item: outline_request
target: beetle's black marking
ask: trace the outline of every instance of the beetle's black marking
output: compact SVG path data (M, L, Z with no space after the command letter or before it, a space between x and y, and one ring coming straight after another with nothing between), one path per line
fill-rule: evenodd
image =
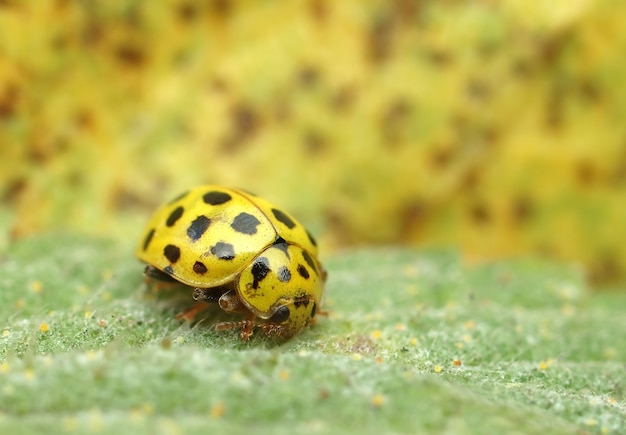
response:
M174 273L173 269L172 267L168 265L169 266L167 266L162 270L168 274L173 275Z
M206 273L208 270L205 264L199 261L196 261L193 266L193 271L197 274L201 275Z
M308 270L303 265L299 264L297 268L299 275L305 279L308 279L310 276Z
M175 263L179 260L180 256L180 248L174 245L169 244L164 247L164 252L163 250L164 255L171 263Z
M255 260L252 266L251 272L253 276L252 288L257 290L259 282L263 280L267 276L270 271L269 262L266 257L260 257Z
M252 235L257 232L257 227L261 222L254 216L248 213L242 212L234 218L231 227L236 231L245 234Z
M166 225L171 228L180 218L183 215L184 209L182 206L179 206L173 210L168 217L166 221Z
M149 231L144 240L143 246L143 250L146 251L155 233L155 229L154 228Z
M318 273L317 270L316 265L314 261L307 251L302 251L302 254L304 259L309 266L311 268L317 273Z
M283 323L287 321L289 319L290 315L290 311L288 307L284 305L277 308L277 309L271 317L271 321L275 323Z
M173 199L168 203L168 205L172 204L184 198L189 192L190 191L185 191Z
M192 241L198 240L205 232L208 228L211 222L209 218L203 215L200 215L193 221L187 230L187 234Z
M291 277L291 273L287 267L283 266L282 266L278 269L277 274L277 276L280 281L286 283L290 281Z
M207 204L214 205L218 205L226 203L232 199L231 195L225 192L215 191L211 191L203 194L203 201Z
M313 246L317 246L317 243L315 239L311 233L307 230L306 232L309 239Z
M222 260L231 260L235 258L235 253L234 248L232 244L221 242L215 244L217 245L210 247L210 252L217 257Z
M289 258L290 258L288 250L288 244L285 242L281 243L277 243L272 246L278 249L279 249L284 252L288 259Z
M277 220L281 222L285 225L290 229L293 229L296 225L296 223L288 216L283 212L282 211L275 208L272 208L271 210L274 216Z

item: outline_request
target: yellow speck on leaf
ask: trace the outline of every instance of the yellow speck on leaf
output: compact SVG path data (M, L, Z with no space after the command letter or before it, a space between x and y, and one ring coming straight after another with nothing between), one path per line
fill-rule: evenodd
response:
M360 361L362 359L362 355L357 353L355 353L352 355L352 359L356 361Z
M380 339L382 335L382 334L380 330L374 330L371 335L373 339Z
M400 323L399 323L395 325L395 329L398 331L402 331L406 330L406 326L404 324Z
M462 349L464 345L462 344L464 343L458 342L457 341L456 346L458 349Z
M290 375L289 371L285 369L284 369L279 372L279 378L284 381L289 379Z
M456 359L452 361L452 365L456 367L458 367L462 366L462 361L458 359Z
M0 373L8 373L10 368L9 364L6 362L2 362L0 365Z
M185 338L181 336L177 337L172 341L176 344L183 344L185 342Z
M467 343L471 342L472 341L472 337L469 335L467 334L463 336L463 341Z
M30 283L30 289L32 292L37 294L41 292L43 288L43 284L39 280L35 280Z
M73 431L77 430L78 426L78 421L76 417L67 417L63 419L63 425L65 430L70 432Z
M615 357L617 353L616 349L612 347L605 348L603 353L605 358L610 359L616 358Z
M40 324L39 328L42 333L45 333L49 331L49 325L46 323L44 322Z
M89 430L92 432L100 432L102 429L104 424L102 412L97 409L92 409L89 414Z
M576 313L576 308L574 305L570 304L565 304L562 308L562 314L567 317L570 317Z
M475 326L475 321L473 320L469 320L465 322L464 325L466 329L473 329Z
M154 413L154 407L152 403L144 403L141 408L141 412L146 415L150 415Z
M18 299L15 303L16 308L23 308L25 304L23 299Z
M385 402L386 400L384 396L380 394L376 394L372 397L372 401L371 402L373 406L377 408L382 406Z
M597 420L593 419L594 418L589 418L586 422L587 425L590 426L596 426L597 424Z
M211 418L216 419L218 419L222 417L225 413L226 409L225 405L221 402L218 402L211 408L210 413Z
M8 330L3 330L2 335L3 338L9 337L10 335L10 331Z
M108 322L104 319L99 319L98 324L99 327L103 328L108 326Z
M384 361L385 360L381 357L379 356L375 358L375 362L378 364L382 364Z
M417 346L418 342L418 339L414 337L413 337L409 340L409 344L412 346Z
M113 277L113 273L110 269L106 269L102 271L102 277L105 281L109 280Z
M93 316L93 312L91 311L85 311L84 314L84 318L88 320L92 318Z
M434 370L435 373L441 373L443 368L442 367L441 365L435 365Z
M24 378L30 381L34 379L35 379L35 372L31 369L26 369L24 372Z
M403 275L406 277L410 278L415 277L418 275L418 271L416 267L413 265L408 265L404 267L403 271Z

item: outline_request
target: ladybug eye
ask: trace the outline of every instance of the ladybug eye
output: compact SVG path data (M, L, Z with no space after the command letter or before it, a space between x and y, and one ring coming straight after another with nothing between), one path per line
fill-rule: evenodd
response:
M315 317L316 312L317 308L317 306L315 302L313 302L313 305L311 313L311 318Z
M290 315L290 311L288 307L284 305L279 307L271 317L271 321L277 323L283 323L287 321L289 319Z

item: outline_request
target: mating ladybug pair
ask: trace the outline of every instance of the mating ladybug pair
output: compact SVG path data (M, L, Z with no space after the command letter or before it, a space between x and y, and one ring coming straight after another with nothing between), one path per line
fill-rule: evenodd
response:
M190 317L203 308L206 302L216 302L226 312L241 315L242 320L215 324L217 330L241 328L241 336L246 342L256 327L268 334L289 338L312 322L322 302L326 272L317 258L318 250L315 240L309 232L289 214L263 199L244 191L213 185L203 185L192 189L159 208L149 220L144 236L135 254L146 263L145 275L150 279L178 282L193 288L193 298L200 302L186 313Z

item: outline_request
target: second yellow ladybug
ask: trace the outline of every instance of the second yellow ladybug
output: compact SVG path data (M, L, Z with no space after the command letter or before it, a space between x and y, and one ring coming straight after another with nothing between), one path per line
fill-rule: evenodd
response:
M326 272L317 258L318 250L315 240L309 232L289 214L263 199L241 190L212 185L204 185L193 188L158 209L150 219L135 254L147 264L145 271L146 277L166 281L175 281L194 288L194 299L204 302L217 302L222 309L228 312L242 315L242 321L222 322L215 325L218 330L241 328L241 337L247 341L254 328L259 328L269 335L274 334L286 338L291 337L312 321L322 302Z

